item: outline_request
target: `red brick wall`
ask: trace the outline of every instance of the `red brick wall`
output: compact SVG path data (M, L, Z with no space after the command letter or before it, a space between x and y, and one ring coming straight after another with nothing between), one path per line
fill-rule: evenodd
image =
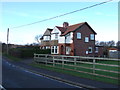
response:
M61 44L57 45L59 46L59 55L66 55L66 51L65 51L67 46L71 47L70 57L71 56L75 55L74 54L74 51L73 44Z
M94 34L92 30L85 24L83 26L74 32L73 36L74 38L73 37L74 49L74 55L80 56L94 56L94 50L95 44L95 40L90 40L90 34ZM86 55L86 51L88 51L88 47L92 47L92 53L87 55ZM77 32L80 32L81 34L81 39L77 39ZM89 37L89 42L85 42L85 37Z

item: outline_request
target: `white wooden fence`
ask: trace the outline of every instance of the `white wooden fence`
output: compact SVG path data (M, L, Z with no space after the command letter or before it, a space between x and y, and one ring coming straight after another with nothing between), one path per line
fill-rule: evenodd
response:
M59 55L55 55L39 54L34 54L34 61L40 63L44 63L46 65L51 66L56 68L60 68L68 70L76 71L77 72L84 73L92 75L99 76L107 78L115 79L115 80L119 79L118 77L120 74L119 70L120 68L120 59L103 58L94 57L90 57L74 56L69 56ZM105 73L110 73L108 74L104 74L98 73L96 72L101 72L101 71ZM81 70L83 69L87 69L87 71L85 70ZM104 63L104 62L108 62L109 63ZM113 74L113 76L111 75L109 74ZM110 69L112 68L115 70ZM68 68L65 67L70 67ZM102 64L101 62L102 60ZM113 63L110 63L111 62ZM116 64L113 64L114 63ZM57 67L58 66L60 67Z

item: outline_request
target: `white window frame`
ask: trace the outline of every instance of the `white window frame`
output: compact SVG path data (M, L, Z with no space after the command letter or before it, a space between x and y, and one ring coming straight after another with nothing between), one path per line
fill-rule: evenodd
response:
M54 46L52 46L51 49L51 53L54 54Z
M59 39L58 38L58 33L56 33L55 36L55 40Z
M98 47L95 47L95 53L98 53L99 50Z
M52 46L51 49L51 54L58 54L58 46ZM56 53L56 51L57 51L57 52Z
M57 54L58 52L58 46L54 46L54 53Z
M77 39L81 39L81 33L79 32L77 32Z
M89 37L85 37L85 42L89 42Z
M90 40L95 40L95 35L94 34L90 34Z
M44 40L46 41L50 40L50 36L44 36Z
M92 53L92 47L89 47L88 50L89 53ZM90 50L90 51L89 52L89 50Z

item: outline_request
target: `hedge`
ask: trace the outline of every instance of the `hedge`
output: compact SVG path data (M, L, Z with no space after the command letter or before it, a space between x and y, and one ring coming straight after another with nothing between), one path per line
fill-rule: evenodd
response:
M41 54L50 54L50 49L39 49L39 47L22 47L20 48L14 48L9 50L10 55L21 58L30 58L34 56L34 53Z

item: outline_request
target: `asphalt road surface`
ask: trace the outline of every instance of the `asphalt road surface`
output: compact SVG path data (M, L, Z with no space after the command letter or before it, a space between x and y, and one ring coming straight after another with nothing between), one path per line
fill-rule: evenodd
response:
M7 62L4 60L2 62L2 70L3 68L2 77L2 82L3 80L2 85L4 88L78 88L78 87L67 84L63 82L62 82L52 79L36 74L22 69L17 67L14 67L16 66L12 64Z

